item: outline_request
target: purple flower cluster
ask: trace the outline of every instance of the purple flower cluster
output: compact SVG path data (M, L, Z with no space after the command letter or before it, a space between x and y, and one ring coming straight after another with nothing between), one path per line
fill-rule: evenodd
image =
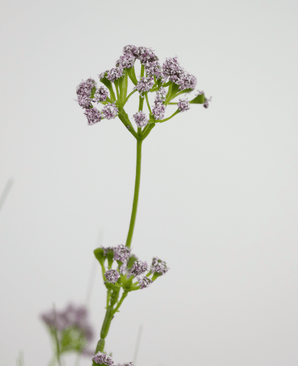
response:
M182 112L186 111L190 109L189 104L189 103L188 99L179 99L179 102L177 104L179 111Z
M115 365L114 362L111 357L106 355L105 353L99 352L91 359L97 364L103 364L109 366ZM135 366L133 362L127 362L129 363L117 364L117 366Z
M149 92L151 88L152 88L154 84L154 80L153 77L149 76L151 77L143 77L139 80L137 84L134 88L134 90L138 90L140 94L141 97L144 97L144 93Z
M131 250L127 247L122 244L121 244L116 247L113 248L114 254L114 260L119 261L123 262L121 263L126 263L129 258L131 255Z
M152 112L154 116L155 120L162 120L164 117L166 107L165 106L162 102L156 102L155 100L155 104L153 108L152 107Z
M166 264L165 262L160 259L156 257L154 257L152 261L151 267L150 270L153 273L157 273L162 275L166 273L169 269Z
M88 313L87 309L83 306L75 306L70 304L62 311L56 311L52 310L48 312L41 314L41 318L48 327L52 329L57 329L58 332L62 332L67 329L71 327L77 329L85 335L87 341L91 341L93 338L93 332L92 328L88 323Z
M117 68L112 68L112 69L108 71L106 78L112 82L119 79L120 78L124 75L122 67L115 67Z
M136 260L133 264L129 271L129 275L135 276L133 277L139 276L147 271L148 271L148 265L146 261Z
M132 54L123 54L125 55L121 55L119 59L116 62L116 67L126 68L130 68L134 66L135 58Z
M86 115L88 122L89 125L92 125L101 121L103 117L102 113L96 108L94 106L93 108L87 109L85 109L85 113L84 114Z
M116 283L120 276L119 272L117 270L111 269L105 272L105 276L107 280L110 283L114 283L112 284Z
M111 357L101 352L99 352L95 354L95 356L91 359L97 364L104 364L108 366L110 366L114 364L114 362Z
M108 90L104 86L100 86L97 90L96 82L90 78L85 81L82 81L77 88L77 95L78 97L77 101L80 106L85 109L85 114L87 118L89 126L101 121L104 117L108 119L116 117L111 117L111 112L104 110L102 114L97 108L93 107L92 102L103 102L107 100L108 94ZM116 116L118 112L117 109Z
M145 113L142 111L141 111L137 112L137 113L133 115L134 120L138 127L142 127L146 126L148 122L148 118L147 118Z
M149 278L145 276L142 276L137 278L139 283L140 289L143 289L148 287L153 281Z
M108 89L105 87L104 86L100 86L95 92L94 97L94 101L98 103L99 102L106 101L106 100L108 96Z
M103 107L102 112L105 118L109 120L112 119L114 119L116 117L118 113L118 109L115 105L115 103L108 103Z
M165 77L169 78L169 80L179 85L179 90L191 89L195 89L195 88L197 81L195 76L188 73L181 67L177 60L177 56L173 58L167 58L162 67L163 73Z

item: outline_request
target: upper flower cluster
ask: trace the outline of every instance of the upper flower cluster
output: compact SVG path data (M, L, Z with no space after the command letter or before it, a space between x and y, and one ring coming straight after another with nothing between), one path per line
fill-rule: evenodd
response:
M117 115L131 133L136 137L137 135L132 125L128 116L124 110L124 107L131 95L138 91L140 98L146 99L149 114L143 113L143 103L140 102L139 109L133 116L137 127L144 129L147 125L168 120L178 113L186 111L190 109L190 104L203 104L207 109L212 98L206 99L204 93L199 91L195 98L189 101L186 99L179 99L179 102L172 102L173 99L182 94L191 92L195 89L197 82L196 77L185 70L179 63L177 57L169 58L161 65L158 58L152 49L143 46L137 47L133 45L128 45L123 48L123 53L116 62L114 67L99 74L99 81L105 85L98 87L95 81L91 78L81 82L77 88L77 101L81 107L85 109L85 114L90 126L104 119L114 119ZM169 117L164 119L167 104L177 105L177 111ZM137 78L135 72L135 63L137 59L141 65L141 76ZM156 92L154 103L151 108L147 94ZM128 77L134 85L133 91L128 95L127 91L128 83ZM105 105L101 111L94 106L99 103Z
M110 366L114 365L115 366L135 366L133 362L131 362L120 364L115 365L114 362L111 357L106 355L105 353L99 352L97 353L96 353L92 359L96 364L98 364Z
M169 269L165 262L156 257L153 258L150 268L147 262L139 260L134 254L132 254L130 249L122 244L115 247L99 248L94 251L95 256L99 261L103 268L103 273L106 280L106 285L113 284L123 288L126 291L130 291L147 288L157 277L165 274ZM116 261L118 265L118 269L112 269L113 261ZM105 269L104 264L106 259L108 262L108 270ZM134 278L138 281L133 282Z

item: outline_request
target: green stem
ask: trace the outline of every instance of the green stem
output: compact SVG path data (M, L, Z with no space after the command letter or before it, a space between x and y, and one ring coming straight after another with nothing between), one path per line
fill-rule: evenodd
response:
M126 297L128 293L127 291L124 291L120 300L117 305L117 307L113 310L113 314L115 314L118 310L120 307L122 303Z
M126 245L130 249L134 229L137 211L140 184L141 164L141 157L142 139L137 139L137 149L136 164L136 168L135 185L133 202L131 216L128 234L127 236Z

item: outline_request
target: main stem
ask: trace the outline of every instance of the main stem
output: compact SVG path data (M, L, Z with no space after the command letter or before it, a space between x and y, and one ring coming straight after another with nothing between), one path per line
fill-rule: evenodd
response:
M128 234L127 236L126 245L129 249L130 248L133 235L136 217L137 211L140 184L141 164L141 157L142 139L137 139L137 145L136 164L136 168L135 185L133 202L131 216Z

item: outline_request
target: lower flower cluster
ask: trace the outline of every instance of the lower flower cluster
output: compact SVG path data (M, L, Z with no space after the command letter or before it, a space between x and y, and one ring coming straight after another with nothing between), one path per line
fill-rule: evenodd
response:
M164 261L155 256L149 268L147 261L141 261L133 254L132 254L130 249L122 244L115 247L99 248L94 250L94 254L101 264L106 285L109 289L110 284L120 287L122 287L126 292L147 288L156 278L165 274L169 269ZM117 269L112 268L113 262L117 262ZM105 263L104 265L106 259L108 262L108 270L106 270Z
M99 352L95 354L95 355L92 359L93 362L102 366L106 365L107 366L113 366L111 365L118 366L135 366L133 362L131 362L120 364L115 365L114 362L111 357L106 355L105 353Z

